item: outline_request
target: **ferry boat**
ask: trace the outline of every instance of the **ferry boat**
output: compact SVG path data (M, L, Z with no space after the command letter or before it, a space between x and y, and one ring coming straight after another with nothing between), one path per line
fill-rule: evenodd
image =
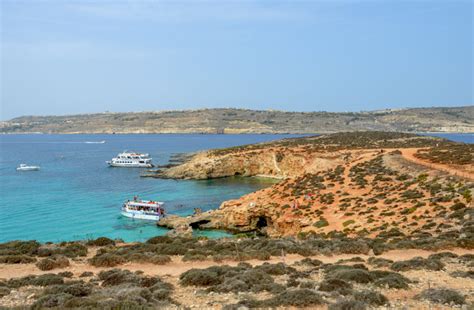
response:
M109 166L116 167L144 168L149 168L153 167L152 160L149 156L149 154L145 154L133 152L123 151L125 152L120 153L114 158L110 161L105 161Z
M123 205L120 213L124 216L135 219L149 220L158 221L164 214L163 202L144 200L139 200L136 198L132 201L126 201Z
M15 169L18 171L36 171L40 170L40 167L38 166L31 166L24 164L20 164L20 166Z

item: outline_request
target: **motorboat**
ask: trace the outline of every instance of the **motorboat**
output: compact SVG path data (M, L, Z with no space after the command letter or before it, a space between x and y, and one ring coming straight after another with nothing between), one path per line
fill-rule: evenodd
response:
M40 170L40 166L36 166L24 164L20 164L20 166L15 169L18 171L36 171Z
M125 152L120 153L114 158L110 161L106 161L107 164L112 167L119 167L140 168L149 168L153 167L152 160L149 156L149 154L145 154L141 153L124 151Z
M121 209L121 214L126 217L143 220L150 220L157 221L164 216L164 212L165 212L163 207L164 203L162 202L147 200L140 200L136 198L132 200L125 201Z

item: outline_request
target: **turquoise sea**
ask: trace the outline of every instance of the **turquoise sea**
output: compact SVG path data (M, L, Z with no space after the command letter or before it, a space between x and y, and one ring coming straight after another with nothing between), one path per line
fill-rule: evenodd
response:
M168 214L190 215L194 207L200 207L204 210L216 208L225 200L237 198L247 193L272 185L273 180L254 178L230 178L204 181L166 180L139 177L142 169L108 168L105 162L124 150L131 150L150 153L156 164L166 164L172 154L254 143L284 138L293 135L194 135L166 134L154 135L0 135L0 241L35 239L42 242L50 241L54 242L61 241L93 238L103 236L131 241L145 240L153 236L164 234L167 230L155 226L153 222L134 220L120 216L119 211L122 202L136 195L144 199L160 200L165 202ZM474 134L442 134L443 137L458 141L474 143ZM41 166L41 170L36 172L18 172L14 169L21 163ZM227 234L209 230L195 233L212 237L219 237ZM85 143L106 140L105 144Z

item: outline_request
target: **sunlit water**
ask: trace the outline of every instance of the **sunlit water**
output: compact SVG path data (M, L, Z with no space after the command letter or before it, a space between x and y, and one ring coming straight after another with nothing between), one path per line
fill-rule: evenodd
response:
M225 200L237 198L245 194L271 185L273 181L267 179L251 178L231 178L201 181L165 180L138 177L143 169L119 168L108 168L105 162L125 149L150 153L156 164L166 164L171 154L254 143L278 139L292 136L288 135L0 135L0 187L1 193L0 216L0 242L19 239L35 239L39 241L59 241L94 238L100 236L122 239L126 241L138 241L145 240L153 236L165 234L167 230L156 226L153 222L136 220L122 217L119 212L122 202L138 194L141 198L165 201L168 214L190 215L196 206L206 210L216 208ZM41 166L41 170L36 172L18 172L14 169L21 163ZM440 135L458 141L474 143L473 134ZM195 234L218 237L226 233L215 231L199 231ZM105 144L84 143L105 140Z
M163 234L168 230L157 227L153 222L129 219L120 216L119 210L123 201L138 195L142 198L165 201L167 213L184 215L192 213L194 207L199 207L205 210L216 208L225 200L237 198L245 194L271 185L272 180L255 178L232 178L202 181L166 180L139 177L143 169L127 168L110 168L104 163L125 149L149 153L155 164L166 164L171 154L238 145L280 139L289 135L1 135L0 140L0 177L1 191L0 218L0 242L17 239L35 239L41 241L59 241L91 238L101 236L123 239L127 241L145 240L152 236ZM41 166L41 170L34 172L18 172L14 169L21 163ZM212 237L224 235L221 231L196 232ZM84 143L105 140L105 144Z

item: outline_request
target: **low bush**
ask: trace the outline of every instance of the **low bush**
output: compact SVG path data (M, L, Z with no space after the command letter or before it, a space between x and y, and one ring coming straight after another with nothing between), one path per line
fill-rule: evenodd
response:
M0 263L7 264L25 264L32 263L36 262L36 258L25 255L7 255L5 256L0 256Z
M95 274L94 273L89 271L86 271L82 273L78 276L81 277L91 277Z
M360 301L373 306L380 306L387 305L389 302L387 298L382 294L378 292L374 291L367 290L363 290L363 291L356 292L354 295L354 299L358 301Z
M397 274L391 274L384 277L375 280L374 285L378 287L396 289L409 289L409 285L410 281L401 275Z
M352 299L342 299L335 301L337 302L328 306L328 310L363 310L367 309L367 305L364 302L356 300L351 298Z
M436 289L427 289L421 292L416 298L429 300L429 301L441 304L455 304L460 305L465 304L465 297L459 293L451 289L440 288Z
M39 269L43 271L47 271L58 268L64 268L69 266L70 265L69 261L66 257L58 256L57 257L47 258L41 259L36 265Z
M207 269L191 269L187 271L180 275L180 283L185 286L207 286L219 284L221 283L221 278L220 280L216 271L211 270Z
M164 265L171 262L172 261L170 256L164 255L155 255L150 258L150 262L157 265Z
M127 270L115 269L110 270L102 271L98 274L99 279L103 282L101 285L105 287L110 286L115 286L126 283L131 283L136 285L140 283L141 277L135 273L133 273Z
M378 268L383 267L388 267L395 261L388 259L376 257L370 257L367 262L371 265Z
M77 297L82 297L90 295L92 293L93 287L91 284L87 284L82 282L79 282L75 283L68 283L60 285L55 285L48 287L43 291L43 295L53 295L63 293L71 295Z
M457 277L468 278L474 279L474 270L469 270L467 271L455 271L449 274L453 277Z
M64 278L71 278L75 275L73 273L69 271L64 271L66 272L59 272L58 275Z
M281 263L273 264L265 263L263 264L255 267L256 270L260 270L268 274L273 275L281 275L297 273L296 269L285 264Z
M436 271L442 270L444 267L443 263L436 259L425 259L421 257L416 257L410 260L402 261L398 261L392 264L390 268L395 271L406 271L416 269L424 269Z
M106 254L97 255L89 259L89 263L94 266L97 267L114 267L121 264L125 263L125 259L122 257L114 254L104 253Z
M437 253L429 255L428 258L429 260L433 260L434 259L439 260L447 258L457 258L458 256L457 254L450 252L439 252L441 253Z
M352 268L354 269L339 270L332 272L334 273L328 274L328 278L332 278L347 281L351 281L359 283L369 283L373 281L374 280L372 275L367 271L362 269Z
M322 261L315 259L307 258L305 258L295 263L295 265L300 266L305 266L318 267L322 265L323 263Z
M320 295L313 291L308 289L298 289L294 290L287 290L277 295L272 298L265 300L259 302L259 306L264 308L267 307L290 307L288 306L297 307L308 307L312 306L321 305L325 303L323 299Z
M115 241L106 237L99 237L99 238L92 240L87 241L87 245L92 246L102 246L115 245Z
M36 241L11 241L4 243L0 243L0 256L11 255L26 255L31 256L36 255L41 244Z
M79 256L83 257L87 256L88 251L87 247L82 244L78 242L72 242L61 248L58 254L61 254L66 256L70 258L74 258Z
M0 298L4 297L5 296L9 295L11 290L10 289L6 287L0 286Z
M339 279L333 279L329 278L322 281L319 286L318 290L326 292L331 292L335 291L343 295L347 295L351 293L352 291L352 284L343 280Z

